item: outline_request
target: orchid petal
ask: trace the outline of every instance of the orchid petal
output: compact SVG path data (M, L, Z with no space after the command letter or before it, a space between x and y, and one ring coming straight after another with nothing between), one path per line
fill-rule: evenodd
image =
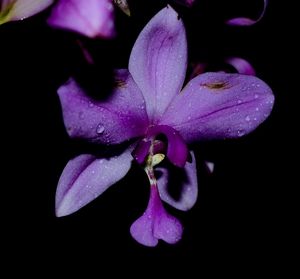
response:
M152 185L151 190L150 198L147 209L142 216L133 223L130 229L130 233L135 240L143 245L152 247L157 245L159 239L161 239L168 243L173 244L177 242L181 239L183 228L179 221L174 217L168 214L163 207L162 203L160 199L157 187Z
M255 20L249 18L241 17L231 19L226 21L226 24L234 26L249 26L253 25L258 22L262 19L265 13L266 8L268 4L268 0L264 0L264 4L263 9L259 17Z
M248 75L256 75L255 71L251 64L246 60L242 58L238 57L230 57L225 60L225 62L228 64L232 66L236 69L238 73Z
M132 149L129 148L119 156L108 158L98 158L92 155L84 154L72 159L66 166L59 180L56 195L56 215L59 217L71 214L78 210L99 196L107 189L125 176L131 167L131 159L132 161L131 153Z
M270 88L262 81L254 76L234 74L216 73L205 73L191 80L179 95L175 98L163 117L162 124L171 126L179 132L186 142L192 142L205 139L236 138L244 135L252 131L268 117L273 107L274 97Z
M148 156L150 147L151 145L151 141L149 140L144 139L140 141L139 142L134 150L132 156L133 154L134 159L140 164L141 164L145 161L147 156Z
M148 128L147 135L149 138L154 137L160 134L162 134L166 136L168 145L167 150L167 155L169 159L175 166L182 167L184 166L187 160L188 156L188 149L183 139L179 133L171 127L163 125L155 125Z
M79 88L75 81L71 79L66 84L59 88L58 92L62 106L64 121L67 131L71 137L85 139L94 142L106 144L117 144L135 137L143 135L148 123L144 101L140 91L137 87L127 70L120 70L117 74L117 88L113 91L109 97L102 101L94 101L84 94L83 90Z
M138 86L142 90L146 103L149 116L153 123L160 117L172 99L181 89L184 81L187 64L187 44L184 26L181 19L178 19L178 14L169 6L155 15L141 32L132 50L129 62L129 70Z
M160 167L157 168L157 172L161 174L160 176L157 176L157 181L159 192L161 199L170 205L179 210L186 211L192 208L196 202L198 194L198 186L197 175L196 162L195 157L193 152L191 152L192 161L191 163L187 162L184 168L177 169L173 172L166 168ZM174 197L176 190L180 190L179 191L174 199ZM172 191L174 194L171 195Z
M44 10L50 6L54 1L55 0L4 0L6 1L2 1L1 5L0 16L0 25L6 22L11 21L22 20L29 17L34 15Z
M60 0L57 4L53 9L50 17L48 20L49 25L60 28L71 30L82 34L91 38L98 37L110 37L114 36L115 32L114 27L114 21L113 6L111 0Z

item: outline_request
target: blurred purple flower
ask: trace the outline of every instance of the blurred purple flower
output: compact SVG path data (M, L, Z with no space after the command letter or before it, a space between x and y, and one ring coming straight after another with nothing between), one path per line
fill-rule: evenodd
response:
M0 25L10 21L22 20L29 17L34 15L42 11L51 5L54 1L55 0L0 0Z
M117 70L116 75L116 87L108 98L102 101L95 101L87 96L74 80L70 80L58 90L63 112L65 126L71 137L84 139L110 147L115 152L110 156L99 156L84 154L72 159L65 168L59 181L56 196L56 216L63 216L73 213L100 195L108 188L124 177L130 168L133 158L143 166L150 182L150 200L145 213L133 223L130 230L132 237L145 246L155 246L160 238L168 243L176 243L182 236L182 227L179 221L165 211L161 200L180 210L188 210L195 204L197 197L197 178L195 158L193 152L188 150L187 144L202 140L232 138L237 138L252 131L267 118L272 109L274 98L271 90L264 82L253 76L236 74L216 73L207 73L199 75L193 79L182 89L185 78L187 62L187 45L184 25L176 13L170 6L160 11L145 27L140 34L132 50L129 62L129 70ZM175 199L169 192L172 173L164 164L157 166L166 156L176 169L176 182L181 183L181 194ZM120 153L119 149L127 142L127 148Z
M52 12L48 20L48 24L54 27L66 29L74 31L91 38L100 37L104 37L108 38L113 37L115 33L114 24L114 10L112 0L59 0L57 4L53 8Z
M183 5L190 7L192 6L195 1L196 0L176 0L174 1L180 4Z

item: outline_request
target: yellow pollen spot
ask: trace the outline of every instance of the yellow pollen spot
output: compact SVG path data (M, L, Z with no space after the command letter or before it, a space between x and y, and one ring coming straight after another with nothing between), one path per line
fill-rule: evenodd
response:
M157 165L163 161L165 157L165 155L160 153L153 155L152 160L152 167L153 167Z

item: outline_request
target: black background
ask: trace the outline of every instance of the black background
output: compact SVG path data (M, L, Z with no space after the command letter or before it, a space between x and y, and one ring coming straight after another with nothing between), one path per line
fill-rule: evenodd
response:
M118 35L115 40L92 40L64 31L52 29L45 23L49 10L29 19L0 26L1 82L1 155L3 178L1 185L3 211L3 241L9 245L5 253L6 258L16 262L28 259L42 260L53 252L52 260L57 264L66 264L67 260L75 258L81 262L90 261L102 263L104 258L122 256L125 261L136 256L147 260L183 259L192 258L200 264L211 263L220 269L220 263L228 262L226 268L235 270L237 266L244 266L245 272L261 267L265 271L282 261L288 253L286 249L291 247L293 199L296 184L291 177L293 165L292 160L296 152L293 143L296 139L292 107L295 102L297 80L291 76L294 58L291 8L288 1L271 1L262 21L251 27L229 27L222 24L226 18L242 15L256 17L263 1L199 1L192 10L174 4L181 14L186 25L189 45L189 61L205 61L217 68L226 56L239 56L248 59L256 69L258 76L270 85L276 97L274 109L271 116L254 133L237 140L201 143L196 146L199 174L199 198L194 208L188 212L180 212L167 207L169 211L181 220L185 228L182 240L174 246L160 242L156 248L147 248L136 243L129 234L129 226L143 213L148 201L147 180L141 170L133 168L126 177L94 201L73 215L57 219L54 214L54 203L57 181L67 161L86 147L69 139L64 129L56 90L72 74L94 95L109 91L112 68L126 68L131 48L140 31L153 15L166 5L167 1L130 1L132 8L132 17L128 18L116 10L116 20ZM91 51L96 62L94 66L86 66L77 43L78 38ZM216 163L214 175L208 175L202 163L205 159Z

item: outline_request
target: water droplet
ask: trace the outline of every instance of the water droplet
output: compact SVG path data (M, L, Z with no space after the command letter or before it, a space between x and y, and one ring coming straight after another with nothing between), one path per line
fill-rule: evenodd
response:
M248 122L251 120L250 117L251 116L246 116L245 120Z
M105 129L103 125L101 124L99 124L96 129L96 133L98 134L102 134L103 133Z
M257 106L255 110L258 111L259 111L259 108Z
M257 94L255 94L254 97L256 99L260 96Z
M260 86L260 84L256 84L256 87L259 88Z
M89 102L89 106L90 108L94 107L94 104L91 102Z
M242 130L238 130L237 133L238 137L240 137L244 135L245 133L246 132Z
M257 121L257 118L255 117L252 119L255 121Z
M238 100L237 103L240 104L243 102L240 100Z
M187 116L189 117L186 119L191 120L191 116Z

